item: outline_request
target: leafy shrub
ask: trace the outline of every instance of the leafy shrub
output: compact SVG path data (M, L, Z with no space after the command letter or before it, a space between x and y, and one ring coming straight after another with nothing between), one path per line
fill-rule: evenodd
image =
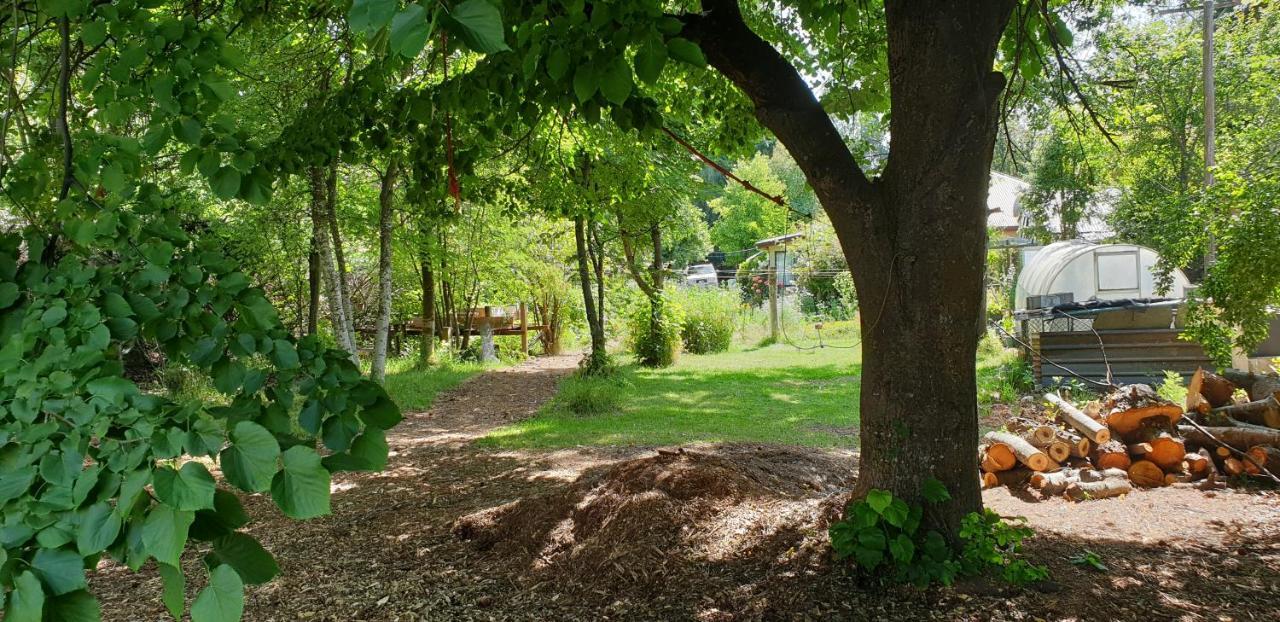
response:
M880 575L899 582L907 582L923 586L935 582L950 585L957 576L978 574L992 569L999 569L1006 580L1016 585L1047 579L1048 570L1018 558L1022 541L1033 533L1021 518L1011 524L1005 522L992 510L971 513L962 520L960 535L963 545L958 556L937 530L920 531L924 508L920 505L910 505L888 491L873 488L866 497L850 504L845 519L832 525L829 532L836 559L851 559L859 570L869 575L881 569L889 573ZM925 482L923 494L926 503L935 504L948 500L951 496L937 479Z
M662 297L650 301L648 305L637 305L630 318L628 326L629 347L641 365L648 367L667 367L673 364L678 356L681 346L681 329L683 314L678 304L666 297Z
M730 291L718 289L688 288L681 293L680 306L684 315L680 328L680 335L686 352L693 354L706 354L726 351L731 346L737 312L737 304Z
M577 373L569 376L559 383L557 393L550 404L551 408L571 413L580 416L594 416L619 412L624 388L630 386L630 379L620 370L614 368L607 374L592 375Z

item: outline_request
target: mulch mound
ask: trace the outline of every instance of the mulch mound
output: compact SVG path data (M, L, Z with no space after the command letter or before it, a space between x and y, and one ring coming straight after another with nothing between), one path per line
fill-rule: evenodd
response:
M510 561L524 582L555 582L559 591L574 590L584 595L642 591L675 581L706 581L705 573L731 574L759 561L777 562L794 570L820 562L825 556L826 527L837 514L854 479L852 460L787 448L719 447L714 454L686 450L664 451L655 456L628 460L584 474L577 482L557 492L526 498L464 516L453 524L453 534L479 548Z

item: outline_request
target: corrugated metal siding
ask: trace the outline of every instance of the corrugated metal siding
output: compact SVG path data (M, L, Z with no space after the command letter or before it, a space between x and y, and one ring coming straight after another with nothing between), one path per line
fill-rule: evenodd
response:
M1105 381L1108 362L1112 373L1112 381L1118 384L1141 383L1160 383L1166 370L1179 372L1188 379L1198 367L1213 368L1212 362L1197 343L1178 339L1179 331L1175 329L1116 329L1081 332L1047 332L1038 334L1033 342L1033 364L1037 379L1043 384L1055 377L1071 378L1072 372L1099 381Z

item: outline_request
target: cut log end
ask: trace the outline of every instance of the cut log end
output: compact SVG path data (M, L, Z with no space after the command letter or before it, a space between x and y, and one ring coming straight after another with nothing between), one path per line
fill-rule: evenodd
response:
M1165 486L1164 471L1154 463L1148 460L1137 460L1132 463L1128 469L1128 475L1131 482L1136 486L1149 488Z

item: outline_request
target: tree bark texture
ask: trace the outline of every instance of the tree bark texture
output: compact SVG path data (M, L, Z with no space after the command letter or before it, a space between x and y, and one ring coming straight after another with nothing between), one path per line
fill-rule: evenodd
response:
M392 267L393 207L395 191L399 171L397 162L393 159L382 176L379 198L379 249L378 312L370 375L371 379L381 384L384 380L390 335L390 327L392 296Z
M575 244L578 274L583 296L584 308L588 322L592 348L588 354L590 358L586 369L595 371L604 368L606 357L606 348L603 324L597 311L595 297L592 290L592 276L594 264L589 248L588 225L584 216L575 216L574 221Z
M992 69L997 45L1014 6L1014 0L885 0L891 102L890 153L882 176L872 181L864 175L825 111L794 66L746 25L735 0L704 0L702 14L686 16L684 34L699 44L711 65L739 87L752 102L758 120L774 134L795 158L831 220L853 276L860 301L863 344L860 475L855 495L879 487L911 501L919 499L924 481L935 477L947 486L952 500L927 512L926 523L954 537L964 514L981 508L979 484L972 471L978 435L975 360L983 292L988 187L999 99L1006 80Z
M338 279L336 284L339 292L339 301L343 306L346 323L344 327L348 334L348 339L352 345L351 351L355 356L357 345L356 334L354 329L355 315L347 278L347 267L345 259L345 253L336 212L338 186L337 181L337 161L330 165L326 185L327 189L325 204L332 248L335 260Z
M318 169L314 168L310 170L311 200L311 212L313 228L313 237L317 242L322 274L327 288L331 319L338 345L349 353L353 362L358 366L359 360L351 326L351 319L346 310L348 306L343 303L345 296L340 271L334 266L330 234L331 230L330 213L326 206L327 201L323 177Z
M433 267L429 253L423 252L421 256L422 294L422 315L424 323L422 334L422 340L420 352L421 364L425 366L430 365L436 341L435 329L436 299Z

